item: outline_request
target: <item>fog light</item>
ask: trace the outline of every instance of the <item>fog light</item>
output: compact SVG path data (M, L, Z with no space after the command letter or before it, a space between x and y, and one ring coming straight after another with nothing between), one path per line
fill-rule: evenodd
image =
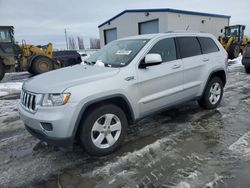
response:
M41 125L44 130L48 131L52 131L53 129L53 127L51 123L41 122Z

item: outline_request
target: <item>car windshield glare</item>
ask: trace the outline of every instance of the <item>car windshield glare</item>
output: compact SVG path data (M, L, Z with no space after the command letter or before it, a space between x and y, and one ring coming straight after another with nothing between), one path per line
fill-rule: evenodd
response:
M111 42L99 51L94 54L89 58L85 62L89 64L94 64L97 62L102 62L105 66L110 67L122 67L128 65L142 48L143 48L148 41L149 40L143 39L133 39L129 40L120 40Z

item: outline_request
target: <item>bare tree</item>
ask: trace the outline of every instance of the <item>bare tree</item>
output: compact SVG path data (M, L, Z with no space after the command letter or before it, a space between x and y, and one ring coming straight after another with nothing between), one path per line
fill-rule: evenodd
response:
M84 45L83 38L82 38L78 36L77 38L78 44L79 49L85 49Z
M100 49L100 39L94 38L90 38L90 49Z
M77 48L76 43L74 37L68 37L69 49L71 49L72 50Z

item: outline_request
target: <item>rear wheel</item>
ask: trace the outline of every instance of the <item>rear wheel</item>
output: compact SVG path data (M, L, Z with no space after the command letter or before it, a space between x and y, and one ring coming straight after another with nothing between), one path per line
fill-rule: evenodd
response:
M0 80L2 80L5 74L5 67L2 61L0 59Z
M246 73L250 74L250 66L245 66L245 69Z
M220 78L216 77L213 77L208 83L205 89L204 93L202 97L198 102L200 105L202 107L206 109L214 109L220 104L223 94L223 84Z
M29 72L35 75L44 73L52 70L53 68L53 64L51 60L49 58L45 57L38 57L36 58L35 58L31 64L31 70Z
M91 155L100 156L106 155L111 153L118 148L124 139L126 134L127 129L127 125L128 125L126 116L122 109L117 106L110 104L99 106L89 111L84 118L80 132L80 140L87 153Z
M240 52L240 46L237 44L232 44L229 48L228 52L229 58L229 59L233 59L238 57Z

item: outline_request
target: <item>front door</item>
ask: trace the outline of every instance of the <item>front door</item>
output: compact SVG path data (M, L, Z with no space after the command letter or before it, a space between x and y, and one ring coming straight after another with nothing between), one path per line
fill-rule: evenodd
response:
M161 55L163 61L162 64L148 67L144 69L138 68L137 72L138 78L138 91L139 95L138 104L140 113L140 116L143 116L171 105L176 103L182 98L183 82L183 68L182 61L177 59L176 49L175 46L175 42L173 38L165 38L167 39L162 39L155 44L148 53L157 53Z

